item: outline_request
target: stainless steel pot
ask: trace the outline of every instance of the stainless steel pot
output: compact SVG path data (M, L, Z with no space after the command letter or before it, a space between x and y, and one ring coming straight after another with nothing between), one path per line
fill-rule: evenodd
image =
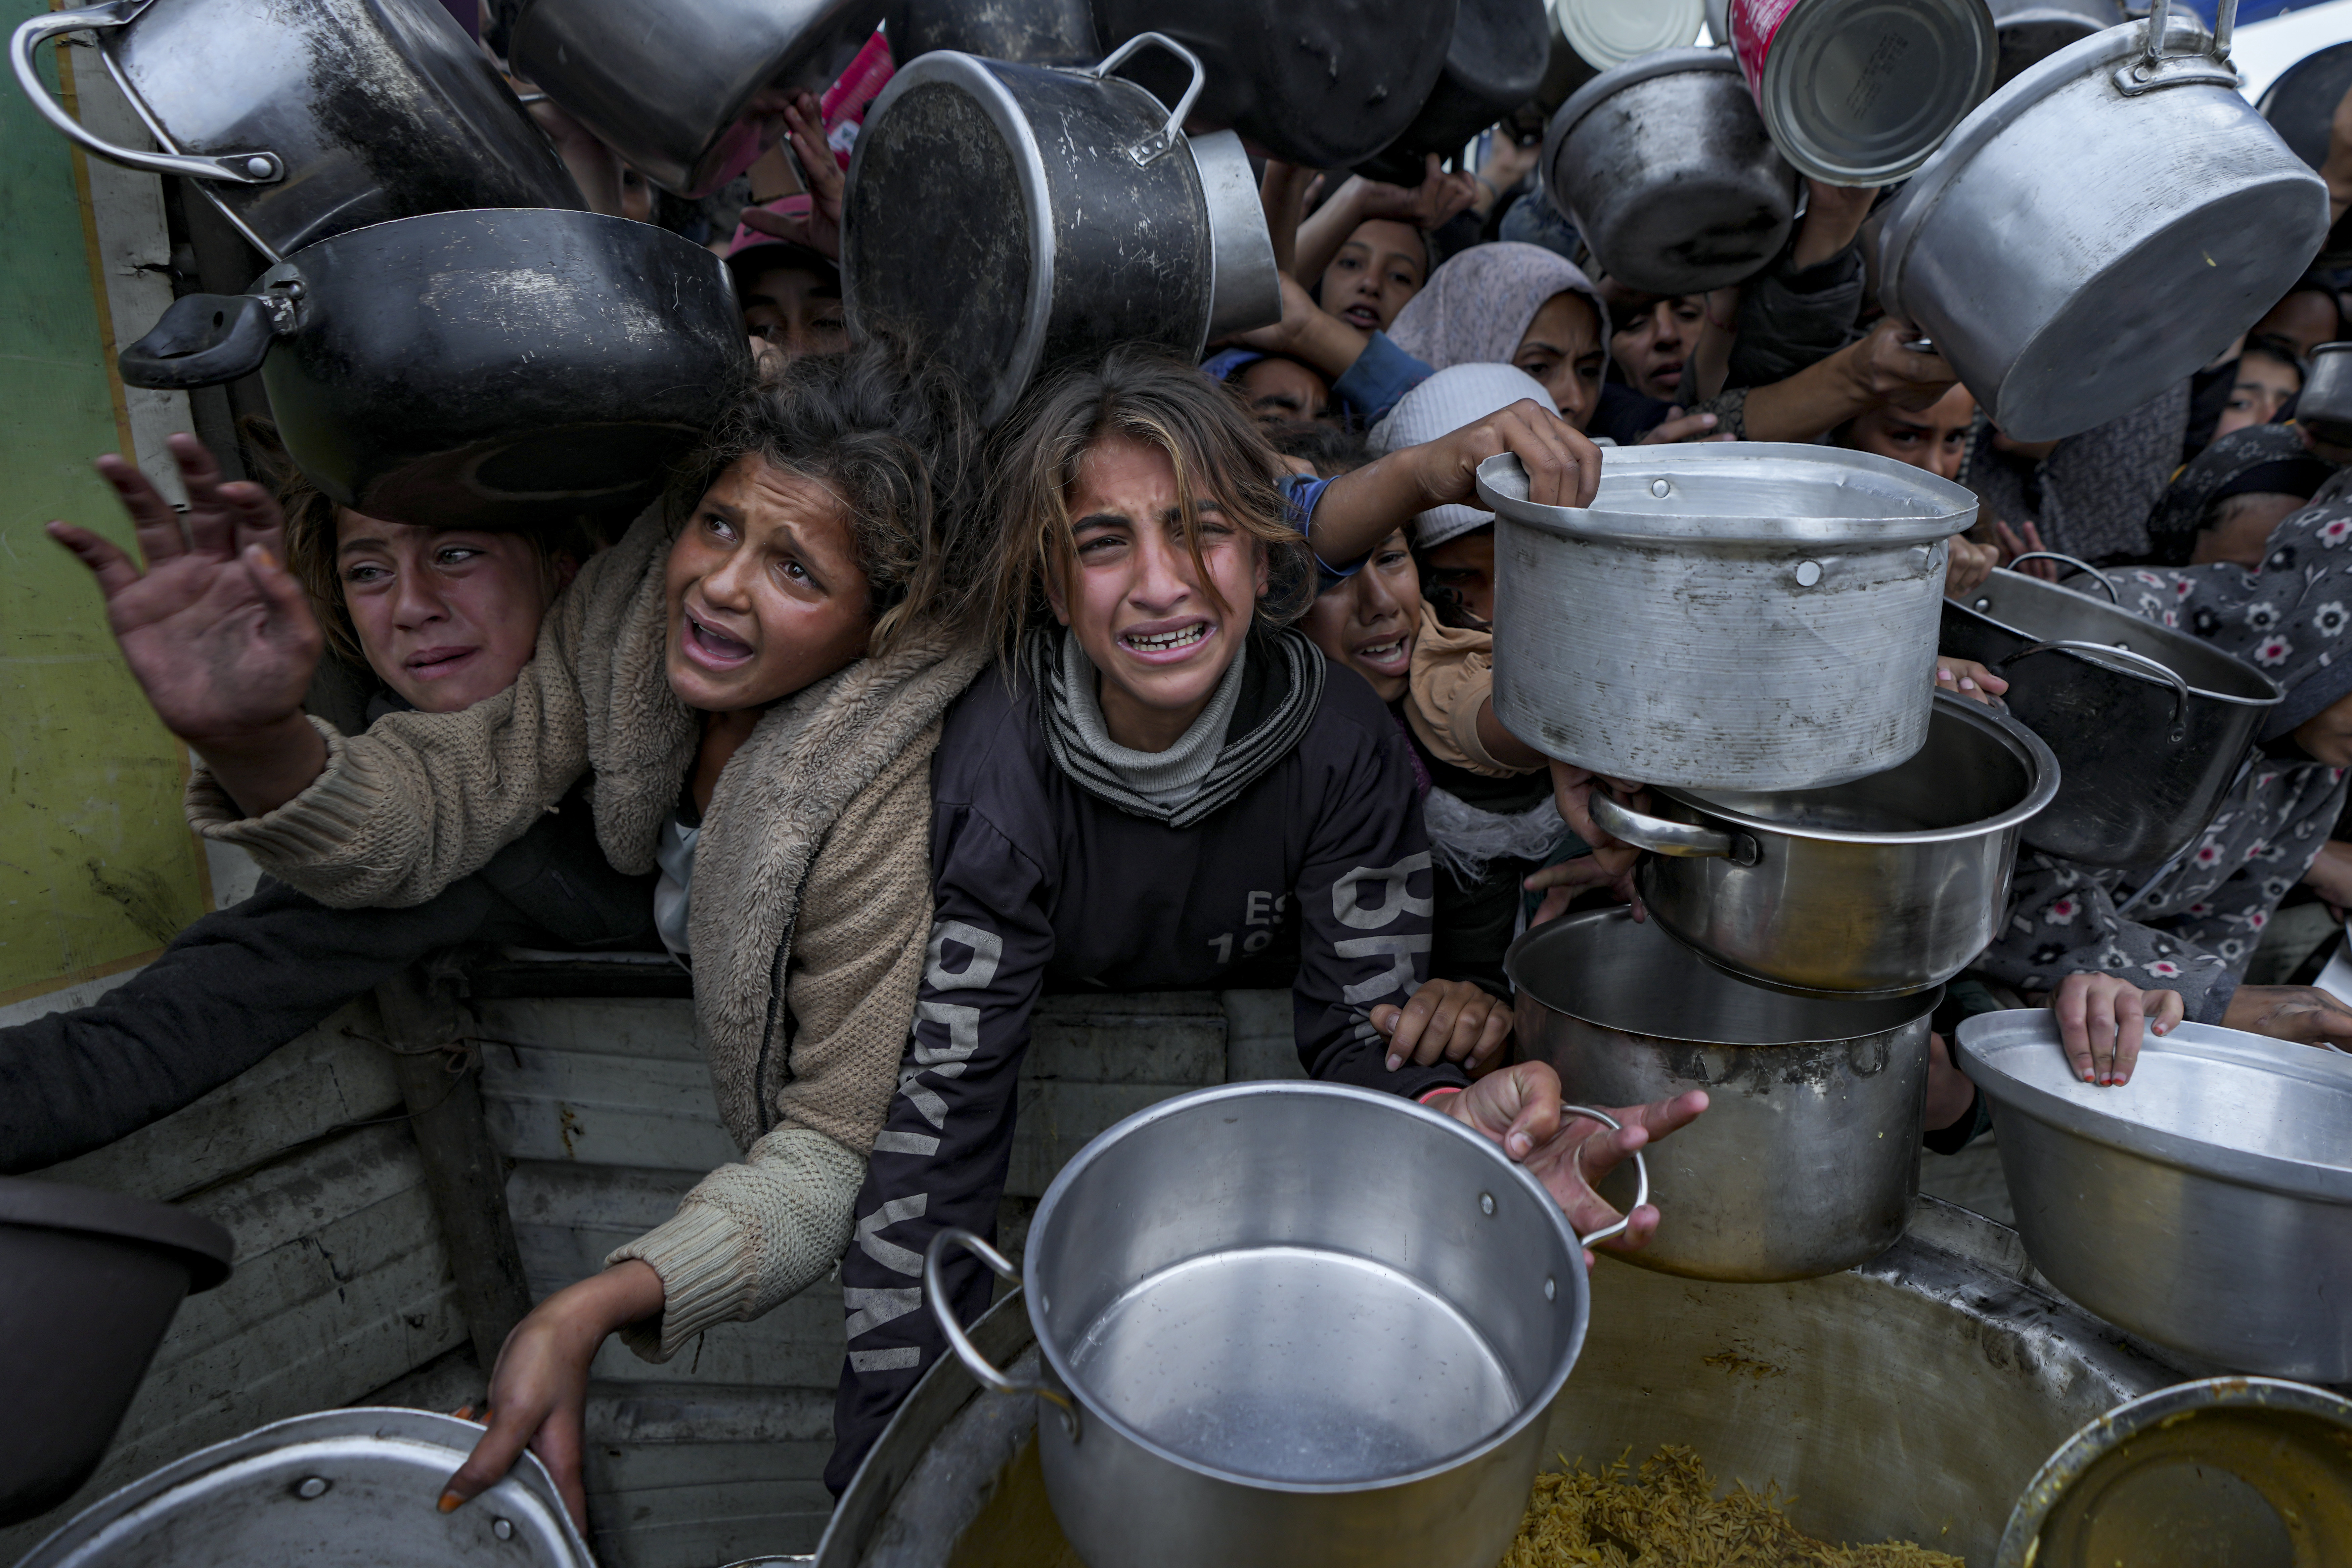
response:
M2126 20L2116 0L1990 0L1998 43L1998 61L1993 88L1995 91L2030 67L2059 50Z
M2313 351L2310 368L2295 405L2295 422L2321 443L2337 447L2352 447L2352 341L2316 345Z
M1965 601L1944 601L1940 646L1945 653L1987 664L2011 682L2003 698L2009 712L2046 742L2060 769L2057 795L2023 829L2023 843L2033 848L2095 867L2154 867L2193 842L2211 817L2263 721L2284 695L2265 675L2211 645L2091 596L2013 571L1996 571ZM2117 591L2106 575L2084 567L2112 599Z
M1974 519L1972 494L1924 470L1858 451L1760 442L1612 449L1590 510L1532 504L1517 458L1491 458L1477 471L1481 502L1496 514L1496 712L1511 731L1549 755L1621 778L1702 788L1796 790L1845 782L1896 765L1927 742L1948 538Z
M1513 1539L1542 1448L1543 1419L1577 1359L1589 1306L1581 1244L1542 1184L1465 1125L1397 1097L1327 1084L1253 1081L1187 1094L1126 1119L1090 1143L1058 1174L1036 1210L1020 1277L1043 1357L1042 1381L1021 1389L981 1357L948 1309L942 1269L951 1247L968 1247L1007 1279L1013 1267L978 1237L952 1228L935 1237L925 1259L924 1294L967 1370L989 1388L1039 1394L1042 1471L1062 1530L1091 1568L1156 1568L1215 1563L1239 1568L1490 1568Z
M432 1502L485 1429L472 1423L420 1410L356 1407L295 1416L195 1451L90 1505L25 1557L17 1568L247 1568L298 1563L314 1568L594 1568L593 1561L538 1457L526 1452L508 1475L461 1510L442 1513Z
M1875 186L1900 180L1918 168L1992 87L1997 50L1992 17L1982 0L1728 0L1727 39L1773 139L1791 163L1811 177L1839 185Z
M1533 100L1548 114L1555 112L1572 93L1601 72L1656 52L1693 45L1706 14L1706 0L1552 0L1545 6L1549 18L1549 46L1545 73Z
M869 110L852 161L844 224L843 284L850 322L899 321L917 325L972 389L987 422L1001 420L1034 375L1052 362L1139 339L1194 357L1210 336L1279 320L1278 276L1247 155L1230 132L1188 138L1181 130L1202 82L1202 62L1168 38L1144 34L1085 70L1022 66L937 50L900 69ZM1153 46L1190 64L1192 84L1170 108L1110 72Z
M2273 79L2257 100L2257 108L2297 156L2316 172L2326 160L2334 110L2352 86L2352 42L2334 44L2303 58ZM2352 224L2339 219L2314 262L2320 268L2339 268L2352 263Z
M15 29L11 48L16 79L40 115L85 150L127 167L189 178L258 249L274 261L320 238L387 220L464 207L581 207L575 183L493 65L436 0L110 0L106 5L38 14ZM107 68L163 151L116 146L86 129L48 95L35 63L41 42L83 29L94 30Z
M1711 969L1655 925L1637 922L1622 909L1570 916L1530 930L1514 942L1504 961L1514 988L1519 1057L1549 1064L1559 1073L1564 1096L1585 1102L1636 1105L1703 1088L1711 1100L1700 1120L1650 1151L1654 1197L1671 1217L1628 1262L1670 1274L1716 1280L1775 1281L1832 1274L1878 1256L1901 1235L1916 1187L1929 1051L1927 1035L1940 990L1894 1000L1813 1000L1759 988ZM1612 1175L1600 1190L1622 1205Z
M2014 1232L1929 1198L1919 1199L1902 1239L1854 1270L1761 1289L1601 1264L1594 1281L1591 1321L1575 1374L1553 1406L1543 1450L1550 1466L1580 1458L1595 1468L1629 1451L1638 1459L1670 1443L1696 1449L1721 1486L1777 1487L1794 1523L1809 1534L1834 1542L1915 1539L1983 1568L2041 1458L2116 1405L2175 1382L2178 1375L2121 1345L2109 1327L2038 1288ZM842 1498L816 1552L817 1568L950 1568L980 1563L1069 1563L1075 1560L1053 1517L1037 1462L1037 1403L988 1394L954 1358L939 1358L903 1405ZM1028 1373L1038 1362L1025 1301L1019 1292L1002 1300L972 1330L992 1359Z
M1207 64L1195 124L1230 128L1273 156L1320 170L1352 167L1392 142L1414 119L1444 67L1458 0L1402 5L1378 0L1093 0L1101 43L1111 47L1150 34L1172 38ZM1163 59L1139 59L1133 78L1166 101L1184 91L1184 74Z
M1651 54L1596 76L1568 99L1549 125L1538 167L1554 204L1571 216L1605 271L1633 288L1664 294L1693 293L1736 283L1763 268L1783 247L1793 222L1799 177L1773 145L1730 56L1717 49L1675 48Z
M1765 793L1659 787L1656 816L1636 812L1596 792L1593 820L1610 834L1654 851L1637 875L1651 918L1701 956L1743 979L1816 996L1903 996L1938 986L1975 960L2000 932L2021 832L2060 788L2059 768L2048 747L2028 729L1979 703L1939 692L1925 747L1898 766L1845 784L1819 789Z
M2046 1008L1978 1016L1958 1028L1956 1060L1991 1103L2002 1163L2024 1240L2036 1266L2060 1290L2135 1335L2221 1368L2324 1382L2352 1381L2352 1058L2191 1022L2145 1040L2130 1083L2105 1089L2074 1079Z
M495 520L510 526L589 516L624 522L659 493L670 465L698 440L751 365L747 340L727 268L706 247L652 226L582 211L463 211L407 218L320 241L265 273L246 296L185 295L120 361L129 384L163 388L203 387L259 370L289 457L331 500L373 517L445 526Z
M2113 1568L2113 1564L2187 1563L2289 1568L2352 1563L2352 1399L2292 1381L2234 1376L2198 1380L2143 1395L2086 1425L2047 1461L2021 1498L2003 1533L1992 1568Z
M665 0L524 0L512 26L510 65L656 184L687 197L700 197L724 185L774 146L784 132L783 108L797 91L821 91L845 70L882 20L888 0L697 0L689 5Z
M2159 0L2148 22L2109 29L2033 65L1973 112L1890 205L1881 239L1882 301L1928 333L1995 424L2019 441L2060 438L2116 418L2211 360L2284 294L2316 254L2329 224L2326 187L2239 94L2227 45L2236 0L2226 0L2213 39Z
M47 1181L0 1177L0 1389L5 1389L12 1417L0 1429L0 1526L34 1519L72 1496L98 1468L184 1298L219 1285L230 1274L232 1239L219 1225L179 1207Z

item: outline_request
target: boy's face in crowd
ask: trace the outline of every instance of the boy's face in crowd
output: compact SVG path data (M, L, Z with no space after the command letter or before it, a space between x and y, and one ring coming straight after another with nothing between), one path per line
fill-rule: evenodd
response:
M1272 356L1249 363L1234 378L1254 416L1264 425L1281 426L1323 419L1328 415L1329 389L1313 370L1287 357Z
M1066 501L1072 530L1071 556L1048 592L1055 613L1072 631L1101 677L1098 700L1113 739L1138 750L1165 750L1205 707L1245 637L1269 570L1264 554L1210 500L1197 500L1189 531L1198 540L1200 561L1196 566L1181 512L1174 467L1164 449L1113 435L1098 440L1086 452Z
M668 607L667 673L673 689L688 707L705 712L729 712L763 707L845 667L865 652L872 628L868 586L850 526L834 492L814 479L786 471L749 455L726 470L700 500L671 547L665 575Z
M1491 626L1494 614L1495 572L1494 529L1490 523L1423 550L1423 561L1433 590L1449 590L1464 609L1481 623Z
M1426 279L1427 251L1419 230L1408 223L1376 218L1360 225L1325 269L1318 292L1321 308L1365 331L1385 331Z
M1356 574L1321 593L1305 616L1300 627L1329 658L1363 676L1384 703L1395 702L1406 690L1422 604L1416 565L1401 530L1383 540Z
M1914 412L1888 405L1876 406L1855 417L1848 427L1847 441L1852 449L1866 451L1936 473L1946 479L1957 479L1964 459L1976 409L1974 398L1964 386L1957 385L1926 410Z
M1686 364L1705 320L1705 297L1690 295L1658 300L1627 320L1611 339L1611 354L1634 391L1668 403L1685 402L1682 390Z
M845 353L848 346L838 280L801 267L782 267L761 271L752 279L741 300L746 326L751 336L761 337L789 356Z
M521 533L440 529L381 521L344 508L338 512L336 571L345 606L371 667L386 685L418 710L435 713L458 710L506 689L531 658L543 612L575 564L567 561L551 566L532 540Z

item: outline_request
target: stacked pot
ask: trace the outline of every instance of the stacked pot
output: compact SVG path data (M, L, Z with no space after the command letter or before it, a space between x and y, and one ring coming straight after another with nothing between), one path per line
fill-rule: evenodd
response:
M1972 495L1923 470L1853 451L1746 442L1614 452L1590 510L1534 505L1515 458L1492 458L1479 470L1480 497L1496 514L1496 710L1507 727L1554 758L1651 788L1645 811L1594 794L1595 823L1649 851L1637 874L1649 921L1612 910L1538 927L1510 951L1523 1052L1556 1066L1570 1100L1620 1105L1705 1087L1710 1113L1656 1153L1652 1184L1678 1220L1637 1258L1644 1266L1705 1279L1769 1280L1833 1272L1872 1258L1899 1236L1916 1184L1932 1015L1944 984L1990 943L2003 912L2021 833L2059 789L2057 761L2038 736L2004 715L1933 689L1948 539L1974 521Z

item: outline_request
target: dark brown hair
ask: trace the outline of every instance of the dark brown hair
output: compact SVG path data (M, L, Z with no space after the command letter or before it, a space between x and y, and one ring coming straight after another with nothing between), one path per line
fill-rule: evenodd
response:
M1009 419L993 452L991 493L998 526L983 592L986 623L1009 651L1025 627L1050 614L1046 585L1065 580L1076 559L1067 499L1087 452L1100 439L1121 436L1166 452L1174 469L1180 514L1189 521L1203 500L1215 505L1234 527L1265 551L1271 573L1256 613L1270 625L1286 625L1302 614L1313 597L1314 572L1305 540L1288 520L1277 480L1284 468L1261 426L1234 391L1163 351L1142 345L1121 345L1097 359L1064 368L1028 393ZM1184 537L1203 586L1213 598L1197 532L1187 525Z
M718 478L747 456L824 485L841 501L866 580L874 624L868 652L884 655L917 629L956 625L970 612L971 574L983 546L973 537L979 434L967 399L952 377L901 331L871 330L845 353L801 356L738 393L702 446L679 467L669 490L668 511L674 526L683 523Z

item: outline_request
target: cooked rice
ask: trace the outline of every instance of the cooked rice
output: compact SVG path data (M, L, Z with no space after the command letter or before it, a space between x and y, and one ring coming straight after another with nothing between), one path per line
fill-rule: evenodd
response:
M1856 1546L1829 1544L1801 1534L1783 1513L1776 1482L1759 1497L1739 1482L1721 1499L1694 1450L1669 1445L1641 1465L1638 1480L1629 1480L1624 1458L1596 1476L1579 1464L1572 1472L1538 1475L1522 1530L1499 1568L1966 1568L1961 1558L1904 1542Z

